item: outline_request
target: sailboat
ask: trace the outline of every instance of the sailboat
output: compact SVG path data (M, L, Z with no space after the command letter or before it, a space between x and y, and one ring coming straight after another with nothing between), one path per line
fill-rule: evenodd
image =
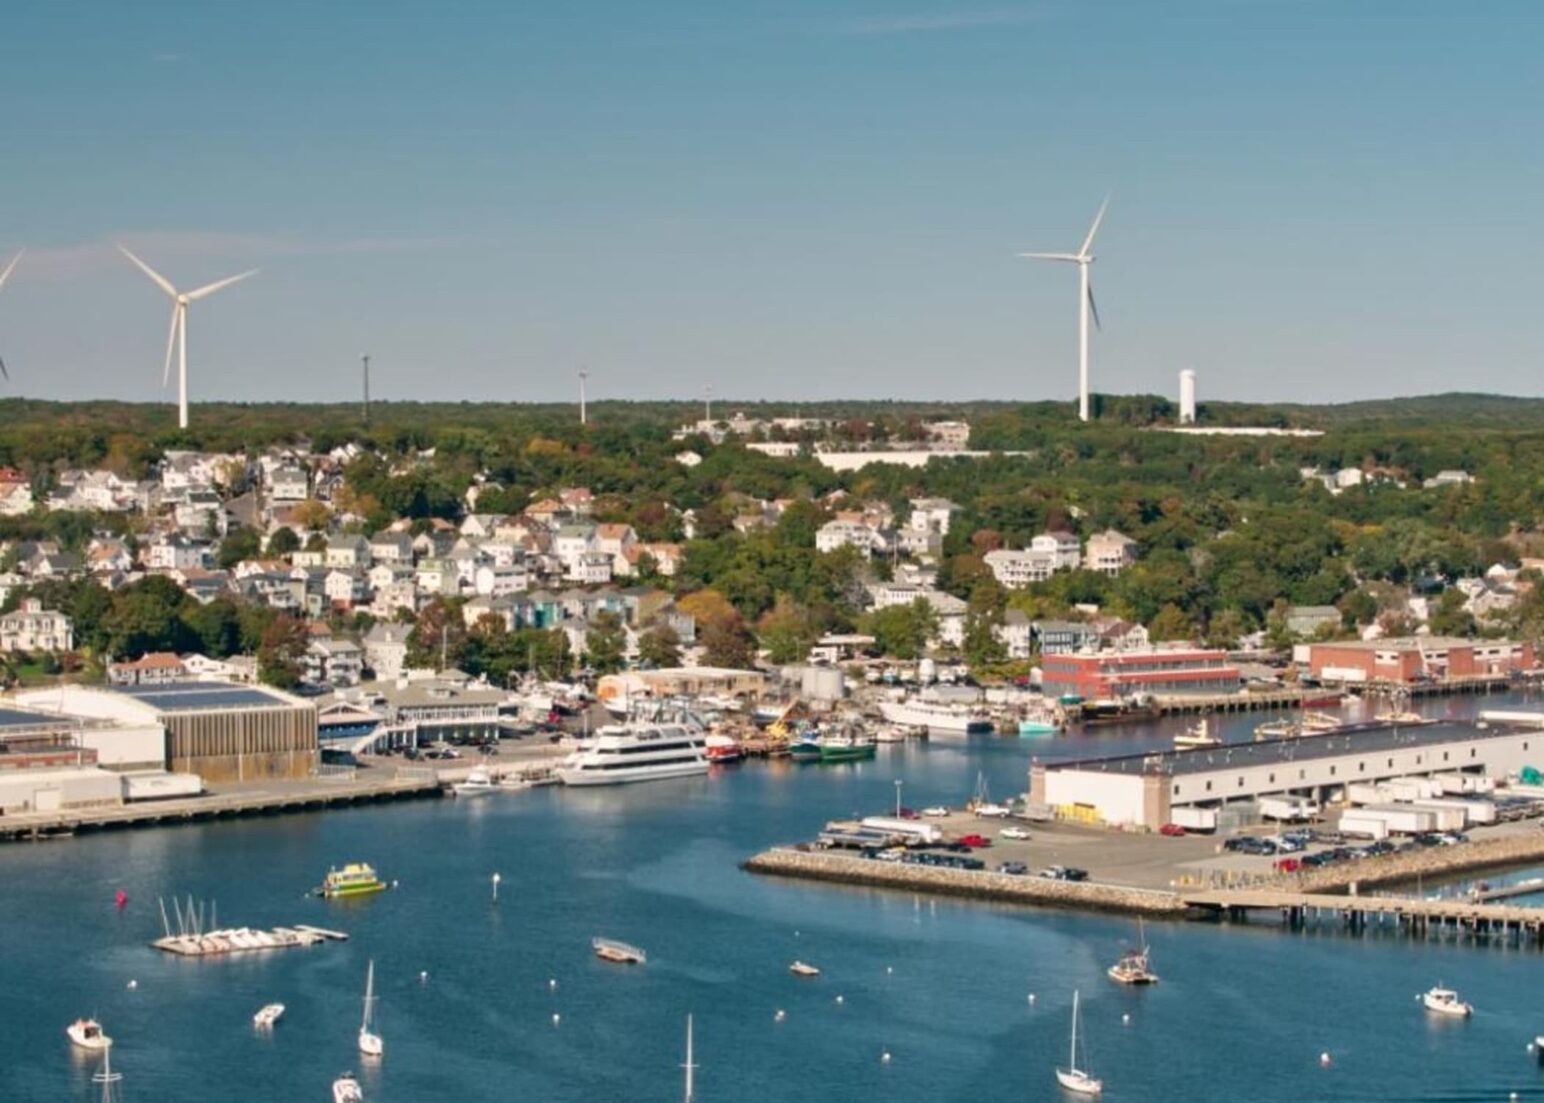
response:
M345 1073L333 1081L332 1092L334 1103L363 1103L364 1097L361 1087L352 1073Z
M694 1085L694 1074L697 1067L693 1059L693 1017L689 1014L687 1018L686 1041L686 1057L683 1066L685 1077L683 1103L694 1103L695 1098Z
M1139 945L1123 953L1119 960L1106 971L1112 980L1129 985L1147 985L1157 983L1158 977L1150 968L1148 948L1145 942L1145 928L1139 918Z
M370 959L367 971L367 982L363 1004L363 1016L358 1038L358 1046L361 1053L367 1056L376 1057L383 1055L383 1041L373 1028L373 1011L375 999L373 988L373 959Z
M1102 1093L1102 1081L1094 1078L1086 1071L1077 1067L1078 1052L1079 994L1075 989L1072 1014L1072 1027L1069 1066L1066 1070L1057 1067L1056 1073L1057 1080L1064 1089L1079 1095L1094 1096Z

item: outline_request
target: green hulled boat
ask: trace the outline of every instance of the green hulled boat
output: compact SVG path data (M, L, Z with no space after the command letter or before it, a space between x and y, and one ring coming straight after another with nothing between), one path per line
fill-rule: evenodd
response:
M850 735L836 735L823 738L819 741L819 760L823 763L845 762L874 758L876 751L876 744L872 739L862 738Z
M317 895L330 899L366 895L384 890L389 886L378 877L374 868L365 863L350 863L339 869L330 869L322 885L315 890Z

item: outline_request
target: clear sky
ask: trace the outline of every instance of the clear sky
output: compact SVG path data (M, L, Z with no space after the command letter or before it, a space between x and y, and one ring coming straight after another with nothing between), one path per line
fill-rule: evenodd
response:
M0 250L30 249L0 297L0 344L15 395L159 400L167 301L110 246L119 239L187 288L259 264L261 275L191 307L192 398L353 400L360 352L372 353L375 393L388 398L567 399L584 365L595 397L761 397L1050 398L1075 391L1075 275L1071 267L1015 260L1018 250L1074 250L1105 191L1113 193L1093 278L1106 329L1093 340L1095 389L1173 393L1178 368L1196 367L1204 398L1329 400L1457 389L1544 394L1538 251L1544 239L1544 6L1535 1L1165 0L883 0L765 3L671 0L462 3L8 3L0 56Z

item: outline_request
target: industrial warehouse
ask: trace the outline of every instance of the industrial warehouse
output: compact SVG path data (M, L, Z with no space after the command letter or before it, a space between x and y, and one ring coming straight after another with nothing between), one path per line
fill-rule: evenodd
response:
M114 732L153 730L164 735L163 752L153 768L195 775L208 784L274 779L301 779L311 776L318 762L316 709L313 704L272 689L216 683L186 682L173 685L103 688L72 685L17 694L16 701L22 707L80 721L83 732L97 727L107 733L98 737L104 754L112 754L112 744L124 738Z
M1220 746L1204 750L1172 751L1050 764L1033 763L1029 777L1030 804L1052 807L1060 817L1117 826L1156 829L1174 821L1208 828L1260 819L1260 802L1282 797L1306 810L1347 800L1354 785L1371 786L1400 779L1474 776L1498 780L1517 775L1544 760L1544 732L1537 717L1525 726L1447 723L1330 733ZM1201 816L1184 814L1199 809Z

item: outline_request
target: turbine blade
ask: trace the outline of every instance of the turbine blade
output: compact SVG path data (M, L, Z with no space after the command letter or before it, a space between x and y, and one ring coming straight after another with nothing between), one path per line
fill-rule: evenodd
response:
M175 302L171 314L163 373L163 388L169 384L170 369L177 335L179 315L184 308L180 302Z
M133 263L138 267L169 296L175 299L178 293L174 286L165 278L121 244L117 248Z
M1016 255L1021 258L1074 262L1081 259L1078 255L1062 253L1048 253L1024 252Z
M1102 332L1102 325L1093 292L1091 282L1088 287L1088 303L1096 329Z
M201 287L187 293L185 297L189 302L196 301L224 288L247 278L257 273L260 269L252 269Z
M1100 207L1086 237L1079 251L1079 256L1085 258L1088 254L1106 211L1110 198L1108 194L1102 202Z
M3 358L0 358L0 377L3 377L6 382L10 382L10 377Z
M3 272L0 272L0 287L3 287L25 251L23 250L18 252L6 267Z

